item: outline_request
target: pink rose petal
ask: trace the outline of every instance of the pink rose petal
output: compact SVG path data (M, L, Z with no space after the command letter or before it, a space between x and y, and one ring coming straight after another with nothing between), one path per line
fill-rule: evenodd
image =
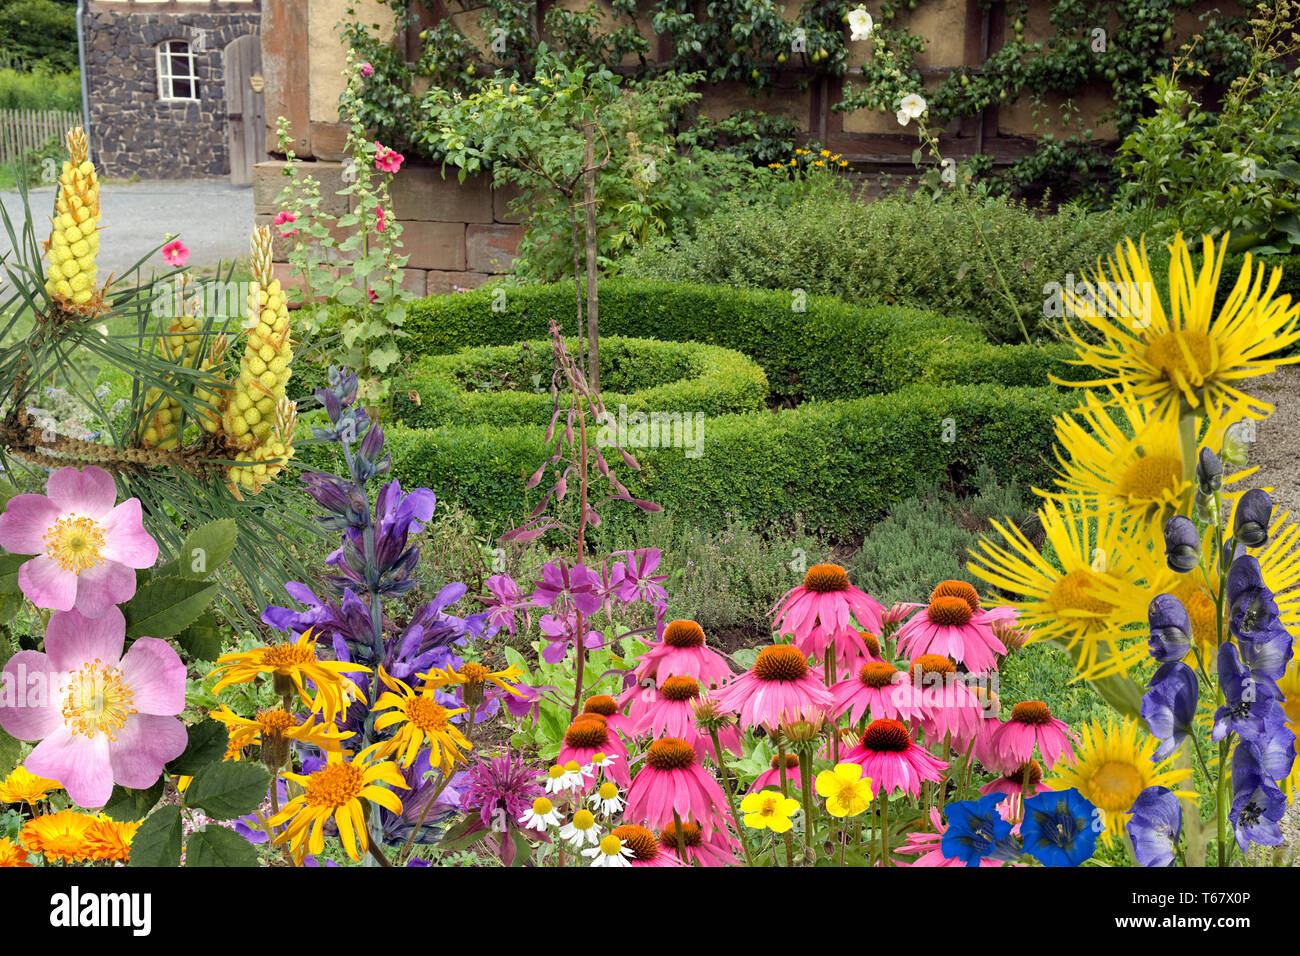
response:
M176 652L166 641L143 636L135 641L120 662L123 676L133 695L133 705L141 715L177 715L185 708L186 668Z
M51 475L47 484L47 493L51 500L63 510L99 519L113 509L117 495L116 486L111 475L103 469L91 466L80 471L71 467L60 468Z
M129 600L136 592L136 575L134 570L120 563L107 561L97 566L86 569L74 578L77 584L76 608L87 618L99 617L115 606Z
M0 547L13 554L42 554L46 548L44 536L60 517L61 511L47 496L36 494L22 494L9 500L6 511L0 517Z
M51 667L62 674L79 670L84 664L98 661L107 666L114 666L121 660L124 647L125 621L122 611L111 605L100 617L90 618L76 610L62 611L52 614L46 630L45 646Z
M103 521L105 545L100 554L107 560L118 562L137 569L152 567L157 560L159 550L156 542L143 528L141 504L137 497L125 501L113 509Z
M78 580L76 575L65 571L53 560L43 555L39 555L19 567L18 582L23 593L38 607L57 610L69 610L76 604L78 592Z
M0 728L17 739L30 741L39 740L57 731L63 724L58 683L61 675L53 668L47 655L36 651L24 650L16 653L5 663L3 696L4 706L0 707Z
M118 740L111 745L109 754L113 780L120 785L135 789L146 789L158 780L166 763L181 755L187 744L187 734L181 722L173 717L144 714L130 716L118 734Z
M98 808L107 803L113 788L113 772L107 738L101 733L92 738L74 734L64 726L41 742L26 758L25 766L32 773L56 780L65 788L73 802L84 808Z

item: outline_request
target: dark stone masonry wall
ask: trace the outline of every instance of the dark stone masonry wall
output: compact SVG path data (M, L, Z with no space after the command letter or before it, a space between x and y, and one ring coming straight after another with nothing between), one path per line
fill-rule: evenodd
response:
M257 9L223 12L136 13L92 8L85 21L88 90L90 102L92 149L95 161L105 176L174 179L225 175L231 170L227 153L223 50L235 38L259 31L260 15ZM200 100L196 102L159 101L155 47L168 38L194 42L195 30L204 29L204 51L196 51Z

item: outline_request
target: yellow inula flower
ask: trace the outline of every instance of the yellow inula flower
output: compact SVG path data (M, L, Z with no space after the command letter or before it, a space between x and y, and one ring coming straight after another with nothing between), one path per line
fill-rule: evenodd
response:
M1205 236L1200 270L1195 267L1186 242L1180 233L1171 244L1168 313L1160 300L1145 249L1126 239L1108 261L1109 275L1098 267L1091 291L1094 304L1072 292L1069 310L1086 329L1077 332L1067 318L1066 324L1078 357L1071 363L1095 368L1102 375L1091 381L1057 382L1081 387L1118 386L1155 405L1159 414L1177 415L1183 407L1204 415L1206 408L1216 409L1224 418L1263 417L1273 409L1237 389L1240 382L1274 371L1279 365L1300 362L1300 354L1279 355L1300 339L1300 304L1293 304L1288 295L1274 296L1283 275L1280 268L1254 270L1250 254L1222 309L1215 314L1215 300L1229 237L1223 236L1217 248L1213 239Z
M792 828L791 815L798 811L800 807L799 801L793 798L785 798L778 790L766 789L759 792L746 794L741 803L740 810L744 815L743 821L745 826L755 829L769 829L776 833L785 833Z
M254 719L240 717L223 704L218 710L211 711L209 716L225 725L229 733L229 750L237 754L245 747L250 745L279 746L291 741L310 745L324 751L337 752L342 751L342 742L355 735L349 731L342 731L334 724L319 722L316 714L309 714L304 721L281 707L260 710Z
M486 683L490 683L516 696L523 696L522 692L508 682L520 679L523 675L522 670L515 665L511 665L503 670L493 671L480 663L470 662L462 665L459 670L451 668L433 670L426 674L417 675L426 682L426 686L439 687L451 685L463 686L463 699L467 705L476 706L483 700L483 688Z
M0 783L0 803L24 803L30 806L45 798L49 792L63 788L57 781L31 774L24 766L20 766Z
M299 866L307 854L318 855L324 848L323 825L333 818L343 849L354 862L370 848L362 802L369 801L400 815L403 808L399 795L379 784L409 790L396 764L390 761L372 762L378 748L370 747L350 761L334 753L323 768L309 775L283 773L284 778L299 785L303 792L289 801L269 822L273 828L288 823L287 827L274 841L278 844L288 841L295 861Z
M430 746L429 764L446 774L456 761L464 759L457 748L468 751L472 746L451 721L451 717L466 713L466 708L449 709L438 703L435 697L436 686L425 683L418 693L402 681L390 677L381 667L379 671L380 680L390 689L379 696L373 709L378 716L373 725L377 731L396 726L392 738L378 745L382 756L400 754L403 767L410 767L426 742Z
M870 778L863 778L861 765L849 762L844 762L836 765L833 769L820 772L815 779L816 793L826 799L826 809L833 817L850 817L859 815L866 810L872 799Z
M95 817L70 810L64 810L57 813L38 816L24 824L19 835L19 839L24 848L30 852L43 854L47 861L77 862L90 859L91 849L87 842L87 834Z
M96 258L100 243L98 227L101 215L97 174L89 158L89 139L79 125L68 133L66 139L69 159L64 161L59 179L51 235L45 246L47 265L45 290L57 307L84 315L97 313L102 308L102 297L96 289L97 273Z
M1173 756L1159 762L1152 761L1158 741L1145 732L1138 719L1111 719L1105 726L1095 721L1080 728L1080 743L1075 746L1076 761L1072 767L1063 762L1057 764L1055 777L1043 781L1045 787L1052 790L1078 789L1079 793L1102 811L1105 827L1101 839L1108 844L1126 832L1132 806L1142 791L1151 786L1163 786L1171 789L1191 776L1191 767L1175 767ZM1174 791L1182 798L1196 799L1194 791Z
M93 820L86 831L84 838L86 853L89 859L111 861L124 863L129 861L131 843L140 826L140 822L121 822L101 816Z
M1283 696L1281 705L1286 717L1286 727L1300 739L1300 658L1293 657L1289 663L1282 679L1278 681L1277 686ZM1286 792L1288 801L1292 800L1300 786L1300 760L1292 765L1291 772L1285 780L1281 782Z
M225 671L220 681L213 688L214 694L230 685L251 682L264 673L274 675L277 694L296 693L313 711L321 711L325 721L330 722L346 707L348 700L360 695L355 683L343 675L349 672L369 672L369 668L353 663L318 660L312 633L309 629L294 643L286 643L221 655L209 676ZM307 680L311 681L316 691L314 699L304 685Z

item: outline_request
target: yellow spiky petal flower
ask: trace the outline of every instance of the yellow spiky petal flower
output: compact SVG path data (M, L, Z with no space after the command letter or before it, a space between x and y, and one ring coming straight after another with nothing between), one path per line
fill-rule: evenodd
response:
M345 709L349 701L360 696L360 690L345 674L351 672L370 672L369 668L362 665L344 662L318 660L315 651L315 640L309 629L295 643L283 643L251 650L222 654L209 676L224 672L213 690L214 694L229 685L251 682L263 674L273 675L280 687L275 688L277 693L295 693L313 712L320 711L327 722L333 722L336 716ZM308 680L314 685L314 698L308 691L304 683Z
M23 766L19 766L0 783L0 804L24 803L32 807L47 796L49 792L63 789L57 781L32 774Z
M50 237L45 246L47 264L45 289L57 307L76 314L91 315L102 310L102 296L96 288L97 274L96 256L99 250L100 188L96 172L89 158L88 137L80 126L67 133L66 143L70 159L64 161L60 176Z
M435 696L436 686L424 684L418 692L402 681L391 677L380 667L379 678L390 689L379 696L372 710L378 716L373 724L377 732L394 726L393 736L378 745L382 755L399 755L403 766L409 768L424 745L429 745L429 764L445 774L450 771L456 761L465 759L458 749L470 750L472 746L451 721L451 717L466 713L466 708L449 709L438 703Z

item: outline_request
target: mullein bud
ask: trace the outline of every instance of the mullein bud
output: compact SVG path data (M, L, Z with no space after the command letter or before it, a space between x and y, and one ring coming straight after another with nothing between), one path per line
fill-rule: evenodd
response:
M1204 448L1200 450L1196 472L1199 492L1204 495L1211 495L1222 487L1223 465L1215 453L1210 448Z
M1257 548L1267 543L1273 507L1273 502L1268 493L1261 489L1252 489L1244 494L1239 500L1234 511L1234 535L1238 542L1248 548Z
M1177 515L1169 520L1164 527L1164 535L1166 554L1166 563L1170 569L1179 573L1187 573L1199 566L1201 557L1201 546L1200 537L1193 522L1185 516Z

